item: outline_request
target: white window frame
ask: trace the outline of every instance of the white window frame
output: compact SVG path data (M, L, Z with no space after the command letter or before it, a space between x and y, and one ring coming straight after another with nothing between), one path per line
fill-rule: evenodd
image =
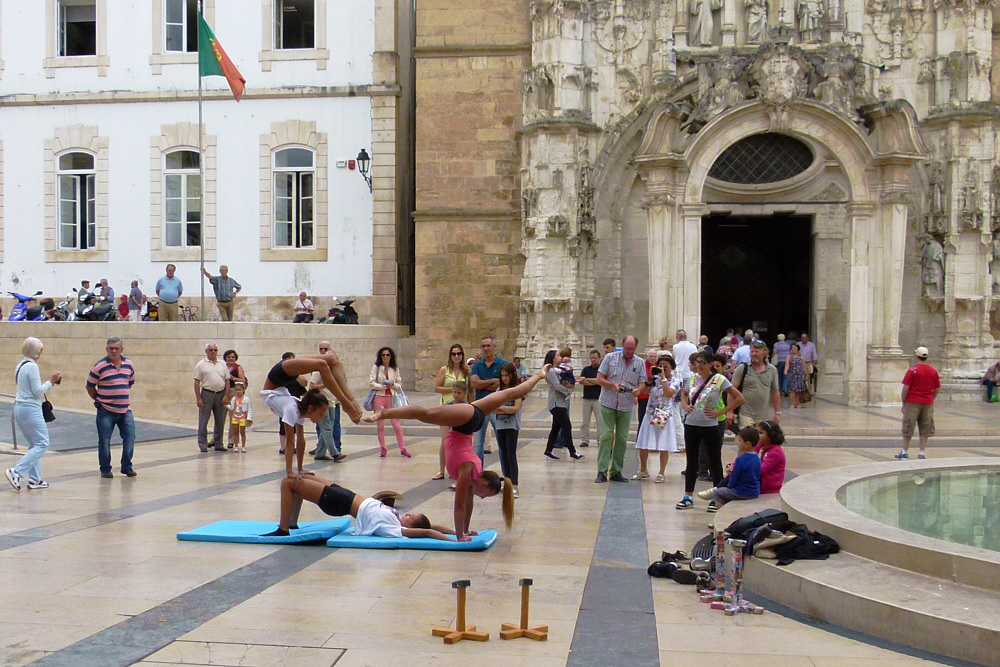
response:
M177 54L184 53L198 53L197 34L197 28L195 32L195 42L192 49L188 40L191 22L197 22L197 0L162 0L163 4L163 38L164 52ZM178 25L169 21L168 16L168 5L172 2L180 2L182 10L181 23L180 23L182 38L182 48L178 50L168 48L168 31L171 25ZM192 2L194 5L194 16L191 17L190 6Z
M327 46L327 0L314 0L314 48L279 49L276 45L276 13L281 0L262 0L261 49L259 56L262 71L267 72L271 71L273 61L315 61L317 70L325 70L331 54Z
M294 145L285 145L274 150L272 154L272 170L273 198L272 215L272 248L283 250L316 249L316 206L317 160L316 151L308 146ZM312 158L310 167L277 167L278 154L284 151L296 149L307 151ZM278 178L293 175L290 197L278 197ZM291 198L291 220L278 220L279 203ZM282 245L278 243L278 225L287 225L290 229L288 236L289 244ZM301 194L302 179L306 175L310 176L311 186L310 193L307 197ZM311 214L309 220L302 220L303 204L307 199L310 203ZM311 242L307 244L302 244L303 230L308 225Z
M57 216L57 250L62 251L85 251L97 249L97 196L96 192L97 176L97 156L89 151L74 149L63 152L56 156ZM92 167L88 169L62 169L61 162L63 157L77 153L89 156L92 161ZM65 204L71 202L74 207L74 222L67 224L63 219L63 212ZM62 240L65 227L73 227L75 242L71 245L65 245ZM67 182L73 183L73 193L68 197L64 187Z
M164 0L151 0L152 12L152 50L149 59L152 74L157 75L162 74L162 65L187 64L193 64L198 62L198 55L197 48L193 51L167 51L165 47L166 39L166 5ZM214 24L216 0L203 0L202 5L203 14L210 25Z
M204 189L201 182L199 168L188 168L172 169L168 167L168 160L170 155L178 153L188 152L198 156L199 161L203 158L196 149L180 147L163 154L163 185L162 189L163 197L163 248L199 248L204 241L205 236L204 213L197 222L199 229L199 244L188 244L188 226L195 223L189 220L185 219L190 211L189 205L193 201L198 203L197 211L202 211L201 202L204 195ZM167 184L171 178L180 178L180 220L170 220L170 212L169 200L174 198L169 197L170 189ZM171 226L179 226L180 238L180 244L169 244L169 230ZM192 181L197 182L199 191L196 197L189 195Z
M43 67L47 78L55 77L56 71L62 68L96 67L98 76L107 76L107 71L110 64L107 48L107 0L94 0L96 20L95 55L61 56L60 39L61 32L60 25L62 0L44 0L46 4L46 22L49 27L45 32L46 38L46 49Z
M292 50L315 49L317 28L316 19L316 4L315 0L311 0L313 3L313 45L310 47L285 47L283 43L283 30L285 14L285 3L291 0L272 0L274 4L274 10L272 15L273 35L273 42L275 50Z

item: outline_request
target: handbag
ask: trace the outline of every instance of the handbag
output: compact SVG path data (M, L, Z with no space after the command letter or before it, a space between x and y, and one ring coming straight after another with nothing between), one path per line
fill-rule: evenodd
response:
M55 417L53 406L47 398L47 394L45 393L43 403L42 401L41 406L43 417L45 422L52 422L56 420L56 415Z
M393 393L392 398L392 407L397 408L409 405L409 401L404 392L400 389Z
M667 424L670 418L670 414L665 407L657 407L652 414L650 424L655 427L664 428Z
M376 393L374 389L370 389L363 403L363 409L367 411L373 411L374 407L373 402Z

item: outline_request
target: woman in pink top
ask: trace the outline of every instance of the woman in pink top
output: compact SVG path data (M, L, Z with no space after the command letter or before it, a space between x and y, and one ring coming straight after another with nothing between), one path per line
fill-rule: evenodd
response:
M539 381L545 378L551 366L546 365L530 378L515 387L494 392L472 403L457 403L428 407L413 404L396 408L378 409L372 417L364 416L364 421L370 423L386 419L416 419L425 423L450 427L445 440L446 467L449 475L457 480L454 511L456 537L458 541L469 541L472 533L469 528L475 495L484 498L503 493L502 507L505 523L508 529L512 526L514 505L513 486L510 479L501 477L493 471L482 471L482 464L472 447L472 434L479 430L485 422L487 415L495 411L507 402L527 395Z
M755 450L761 458L760 483L760 494L767 494L779 493L785 479L786 457L781 445L785 442L783 433L779 424L773 421L762 421L757 424L759 440Z

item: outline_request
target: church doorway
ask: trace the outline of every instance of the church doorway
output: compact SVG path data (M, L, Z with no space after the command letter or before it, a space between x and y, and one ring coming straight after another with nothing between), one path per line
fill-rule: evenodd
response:
M777 214L770 216L748 216L714 215L704 217L702 225L701 304L701 333L708 335L711 344L715 346L728 328L753 328L770 347L779 333L810 331L812 272L812 216Z

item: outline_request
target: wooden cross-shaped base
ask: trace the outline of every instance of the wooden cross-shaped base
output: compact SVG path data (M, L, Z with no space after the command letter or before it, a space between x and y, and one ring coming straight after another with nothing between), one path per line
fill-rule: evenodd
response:
M456 628L435 628L431 631L433 636L442 637L445 644L453 644L464 639L486 642L489 638L489 633L477 632L476 626L466 626L465 619L466 593L465 589L471 585L469 580L460 580L452 583L453 588L457 589L457 609Z
M525 637L538 641L547 641L548 625L528 626L529 600L529 595L530 587L533 583L531 579L521 579L519 583L522 587L520 624L516 625L511 623L503 623L500 635L501 639L506 640Z

